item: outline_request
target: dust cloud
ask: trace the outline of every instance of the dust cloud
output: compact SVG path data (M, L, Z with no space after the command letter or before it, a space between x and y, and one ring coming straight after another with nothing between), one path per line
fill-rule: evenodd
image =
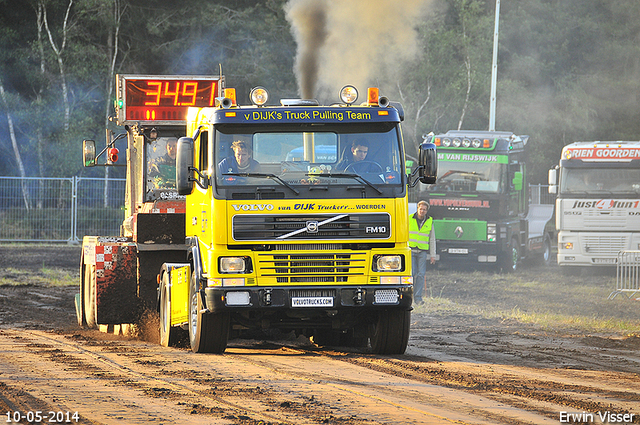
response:
M339 89L348 83L356 86L362 95L368 86L378 86L383 91L388 87L395 87L395 81L403 63L416 58L419 53L418 35L416 27L432 0L405 0L401 2L390 0L291 0L286 5L285 10L298 46L295 68L300 94L304 98L320 97L335 100Z

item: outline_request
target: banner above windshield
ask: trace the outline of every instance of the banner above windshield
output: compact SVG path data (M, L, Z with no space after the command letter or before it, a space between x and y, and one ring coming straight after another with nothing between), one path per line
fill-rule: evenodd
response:
M215 124L270 124L313 123L317 124L328 123L357 123L380 122L400 122L397 110L391 107L387 108L371 107L345 107L323 108L301 107L283 108L244 108L215 110L210 120Z

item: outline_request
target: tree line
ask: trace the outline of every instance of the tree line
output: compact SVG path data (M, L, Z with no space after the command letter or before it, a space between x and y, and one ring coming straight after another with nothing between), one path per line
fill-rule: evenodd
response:
M268 88L273 99L297 97L300 92L295 62L301 46L296 34L299 22L291 11L302 0L196 0L143 2L132 0L0 0L0 146L5 154L0 156L0 175L55 176L89 175L103 171L82 168L81 141L86 138L103 141L106 127L117 130L108 118L113 111L115 73L219 75L221 69L228 86L236 88L240 102L246 102L250 88L260 85ZM556 163L563 145L577 140L638 140L640 132L640 3L635 0L532 0L525 2L502 0L500 11L496 129L529 135L530 181L544 183L547 169ZM403 103L407 118L403 128L408 154L414 154L422 134L453 129L487 130L489 122L491 67L495 9L495 0L318 0L326 4L326 42L319 62L317 96L321 101L336 101L333 84L355 82L362 93L368 84L378 86L383 95Z

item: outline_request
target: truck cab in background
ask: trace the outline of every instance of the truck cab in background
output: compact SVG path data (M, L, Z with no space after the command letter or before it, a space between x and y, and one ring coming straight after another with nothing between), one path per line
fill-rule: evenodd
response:
M530 204L526 174L525 148L529 136L519 136L509 132L491 131L450 131L444 134L425 136L426 140L436 144L438 160L438 178L434 185L422 186L417 198L426 200L430 204L429 215L433 217L439 264L450 267L495 268L505 271L515 271L524 258L537 257L547 262L550 257L553 232L548 225L553 217L553 205Z
M563 148L558 166L549 171L549 191L557 195L556 206L556 228L558 232L558 251L557 260L560 267L569 272L578 270L582 267L605 266L616 266L619 251L640 249L640 141L595 141L571 143Z

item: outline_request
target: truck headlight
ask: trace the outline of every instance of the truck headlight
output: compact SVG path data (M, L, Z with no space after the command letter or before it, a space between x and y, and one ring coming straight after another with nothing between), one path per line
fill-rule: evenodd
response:
M496 224L494 223L491 223L487 224L487 241L490 242L495 242L496 240L497 233L496 228Z
M220 273L244 273L247 269L247 265L244 257L220 257L219 261L219 265Z
M573 243L571 242L565 242L560 244L562 250L563 249L572 250L573 248Z
M403 259L401 255L374 255L374 263L375 271L384 272L394 272L403 270Z

